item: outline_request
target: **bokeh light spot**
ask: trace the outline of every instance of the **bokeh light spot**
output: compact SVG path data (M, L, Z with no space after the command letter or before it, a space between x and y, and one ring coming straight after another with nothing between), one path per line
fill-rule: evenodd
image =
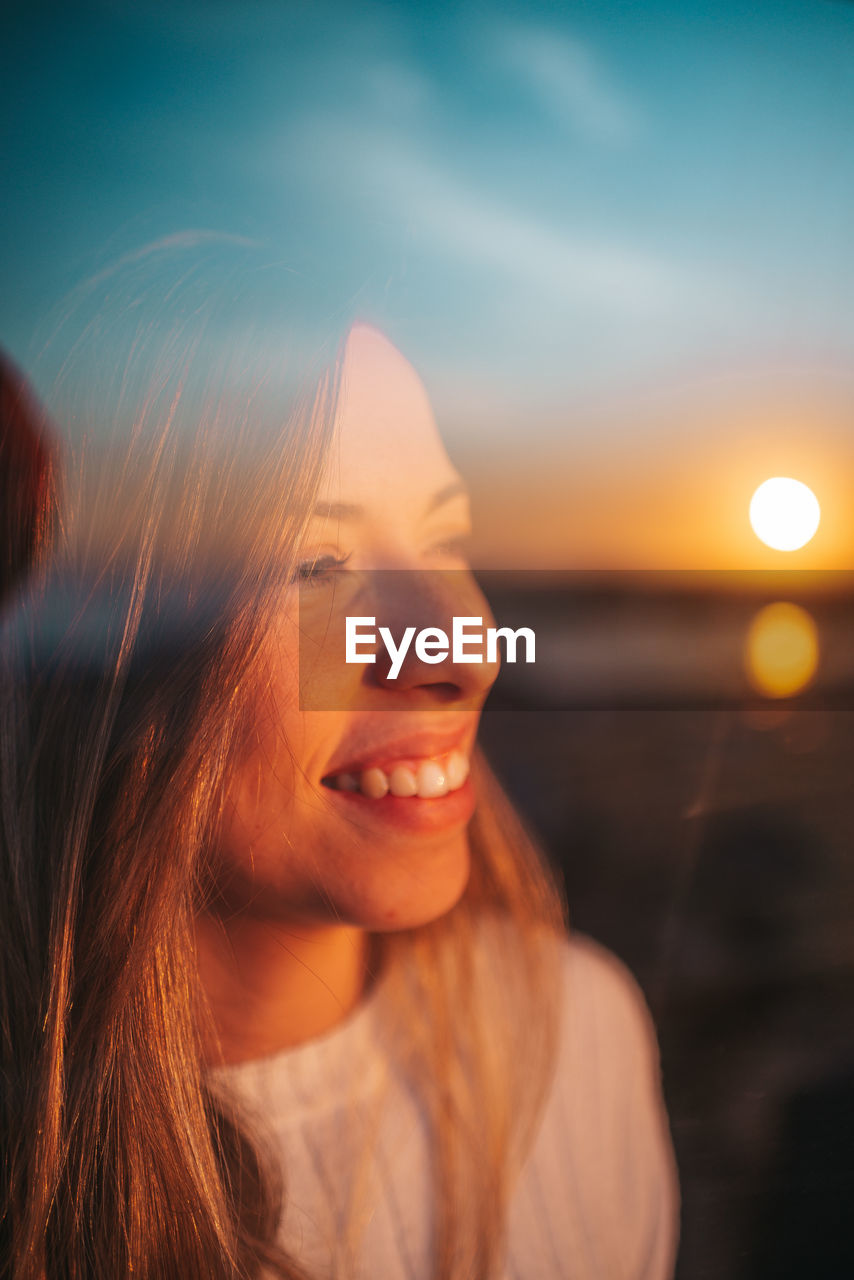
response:
M793 603L779 602L763 607L753 618L747 635L745 662L748 676L753 687L764 696L774 698L787 698L803 690L813 679L819 663L819 644L817 626L808 612Z

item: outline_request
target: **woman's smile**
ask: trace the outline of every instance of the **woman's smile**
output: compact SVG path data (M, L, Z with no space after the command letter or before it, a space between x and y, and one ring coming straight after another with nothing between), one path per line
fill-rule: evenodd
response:
M434 831L468 823L475 807L475 791L469 781L470 757L477 728L477 717L442 714L443 722L433 728L389 734L387 724L381 725L382 734L370 730L356 735L337 751L321 785L336 794L333 802L342 804L342 811L364 822L373 818L399 826L402 831Z
M470 766L469 757L459 749L445 755L395 761L386 765L370 764L331 775L323 780L323 784L335 790L353 793L358 792L374 800L380 800L389 795L398 798L417 797L423 799L437 799L461 788L468 777Z
M374 799L382 799L388 792L397 797L437 798L460 788L467 778L470 754L477 728L477 716L439 713L438 723L429 728L420 725L390 733L387 715L381 716L379 724L369 725L348 735L343 746L337 749L322 779L323 784L337 790L360 793ZM430 719L437 721L435 712Z
M418 794L403 796L393 794L381 770L369 771L384 781L375 783L378 794L372 795L366 790L365 775L362 775L361 788L346 786L329 787L331 805L338 806L355 823L361 825L377 823L394 826L402 833L427 834L465 826L473 815L476 801L475 790L468 776L468 760L460 755L466 771L465 779L452 789L448 787L439 794L424 796ZM442 775L441 766L432 760L424 763L437 779Z

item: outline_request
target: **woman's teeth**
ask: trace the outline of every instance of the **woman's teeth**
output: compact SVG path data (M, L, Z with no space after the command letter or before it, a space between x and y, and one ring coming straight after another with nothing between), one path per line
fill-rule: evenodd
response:
M359 773L342 773L329 778L327 785L341 791L358 792L372 799L382 799L388 794L397 797L439 798L462 787L469 774L469 760L461 751L453 751L448 756L437 759L425 759L414 766L399 764L386 771L373 765Z

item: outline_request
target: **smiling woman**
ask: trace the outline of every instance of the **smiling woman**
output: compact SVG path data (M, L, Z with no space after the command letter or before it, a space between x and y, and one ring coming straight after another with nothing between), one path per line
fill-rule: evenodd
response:
M12 1277L347 1277L667 1277L675 1249L675 1180L650 1022L633 982L608 954L563 934L561 903L546 867L475 748L478 719L498 664L445 660L440 666L409 650L393 680L387 662L335 668L335 704L314 710L302 700L305 609L329 612L329 574L380 575L375 614L395 628L404 615L453 611L459 596L420 592L425 574L466 584L464 615L487 614L461 554L470 521L465 491L444 450L419 376L385 336L363 323L350 328L334 369L319 377L248 471L211 444L210 425L241 447L259 409L255 394L237 408L222 395L189 445L172 439L190 377L183 361L149 383L133 425L137 446L151 434L151 451L103 470L47 568L9 611L3 630L0 822L3 1064L1 1270ZM95 537L93 513L107 502L113 514L107 543Z

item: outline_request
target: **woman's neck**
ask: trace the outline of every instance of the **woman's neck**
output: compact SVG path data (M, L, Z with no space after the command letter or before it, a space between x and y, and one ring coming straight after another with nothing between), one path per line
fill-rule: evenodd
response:
M242 915L227 918L202 912L196 918L196 945L200 983L212 1015L213 1033L204 1047L209 1063L235 1063L266 1056L324 1034L349 1015L363 997L370 979L371 955L370 937L364 930L349 926L298 926Z

